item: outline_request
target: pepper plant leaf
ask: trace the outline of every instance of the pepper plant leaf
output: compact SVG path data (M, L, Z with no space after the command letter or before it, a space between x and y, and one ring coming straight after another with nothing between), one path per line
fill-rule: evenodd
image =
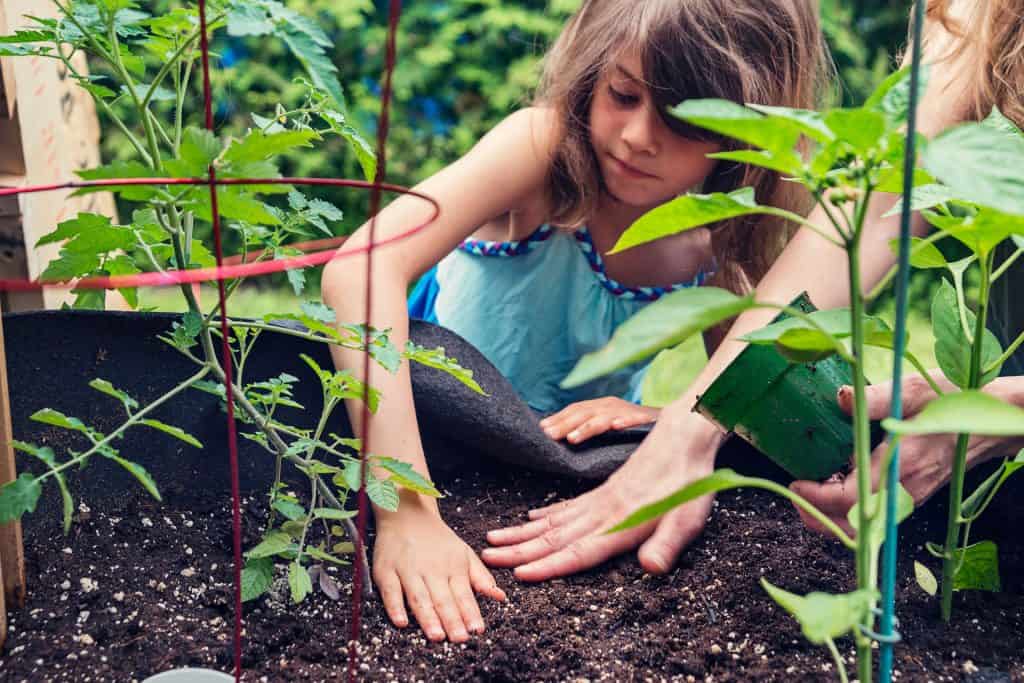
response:
M998 560L998 547L993 541L982 541L955 551L957 569L953 576L953 590L977 590L995 592L1001 592L1001 584Z
M976 212L965 215L949 215L928 210L922 212L929 222L963 243L982 259L1001 243L1014 234L1024 234L1024 215L1012 215L987 207L980 207Z
M972 390L945 394L928 403L922 411L910 419L898 420L888 418L883 421L883 427L892 434L899 435L939 434L944 433L1001 436L1024 436L1024 410L980 391Z
M864 108L876 110L884 113L892 124L899 124L905 122L909 113L911 86L911 68L909 65L891 74L881 83L865 102ZM918 101L922 100L927 87L930 76L930 67L923 64L919 72L918 93Z
M738 140L782 157L792 155L795 165L792 171L797 172L802 165L799 157L793 151L804 130L804 125L788 117L767 115L731 101L719 99L700 99L686 101L669 110L672 115L689 123Z
M914 562L915 578L919 586L928 594L933 597L937 594L938 588L938 582L933 572L920 562L916 561Z
M860 590L844 594L831 594L820 592L813 592L805 596L800 596L777 587L762 577L761 584L771 597L800 623L804 636L812 643L820 645L848 633L859 624L863 623L878 597L877 590Z
M971 332L975 329L976 316L966 308L961 312L956 290L944 279L933 299L931 312L933 329L935 336L934 349L936 360L946 377L958 387L965 388L969 385L971 356L971 344L964 331L965 325ZM981 357L981 367L986 368L1001 357L1002 350L999 340L992 332L986 329L983 334ZM999 375L1002 366L998 366L981 376L982 387Z
M1024 467L1024 448L1012 459L1006 458L999 468L972 492L962 503L959 521L964 522L978 517L985 509L1008 478Z
M961 125L936 137L923 151L923 165L932 174L961 195L970 197L979 204L997 209L1008 214L1024 215L1024 175L1020 171L1020 159L1024 157L1024 137L996 108L985 122Z
M911 204L911 210L915 212L931 209L951 201L966 199L950 188L938 183L930 183L914 188ZM901 213L904 201L902 197L882 217L894 216Z
M771 209L757 205L753 188L744 188L727 194L721 193L706 195L694 194L682 196L663 204L643 215L624 232L608 254L612 254L668 236L723 220L751 214L768 213Z
M945 257L933 243L917 237L911 237L910 262L911 266L918 269L948 268L948 263ZM889 242L890 250L898 254L900 240L897 238Z
M790 317L783 320L776 322L742 336L738 339L749 343L765 345L776 343L782 335L793 330L818 330L804 319L796 317ZM846 308L837 308L811 312L806 316L834 338L840 339L850 336L851 314L850 310ZM865 321L874 319L865 317Z
M817 329L808 327L790 329L781 334L775 341L775 346L779 353L791 361L798 363L809 363L825 359L836 353L837 349L836 342L832 337Z
M866 109L836 109L827 113L824 119L825 123L833 132L836 138L845 142L849 145L859 154L865 154L878 147L880 142L887 132L887 122L885 117L880 113Z
M740 297L726 290L713 287L685 288L669 294L642 309L616 329L609 343L598 351L585 354L561 384L563 388L576 387L643 359L665 348L675 346L690 337L756 306L753 295Z

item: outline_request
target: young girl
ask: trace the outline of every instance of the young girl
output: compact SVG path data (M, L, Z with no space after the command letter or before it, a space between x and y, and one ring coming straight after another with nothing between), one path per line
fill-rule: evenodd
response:
M717 427L691 410L696 398L746 346L736 339L767 324L774 314L770 309L742 313L685 395L662 411L659 421L639 449L604 484L575 499L530 512L531 523L488 533L488 542L501 547L484 550L484 559L492 565L514 567L518 579L537 581L584 570L637 546L640 564L649 572L669 572L681 551L700 533L711 510L711 495L695 500L641 527L609 536L602 532L640 508L713 471L715 453L725 437ZM962 122L983 120L995 105L1018 126L1024 128L1024 0L928 0L924 56L931 69L928 85L918 113L918 131L929 138ZM845 253L828 245L815 232L801 228L756 288L759 301L788 302L804 289L821 309L848 305ZM955 437L938 435L903 439L901 447L901 482L919 504L949 480ZM899 217L885 217L897 196L877 194L868 207L866 231L861 241L862 283L868 292L896 261L888 243L899 234ZM990 326L1006 345L1024 325L1024 263L1017 261L992 290ZM857 496L856 476L852 473L840 482L795 482L792 487L842 526ZM1016 405L1024 405L1024 349L1002 366L1006 376L985 389ZM911 378L903 386L904 415L910 417L934 396L922 378ZM1005 439L991 439L972 446L970 466L995 455L1016 453ZM888 414L889 388L881 385L869 392L869 411L874 419ZM816 209L807 220L820 226L828 225L827 217ZM923 217L915 215L914 231L921 235L928 229ZM840 405L850 412L850 400L840 395Z
M615 328L646 304L674 288L701 285L714 269L718 280L738 289L756 281L784 243L790 226L772 218L730 220L710 231L694 231L604 258L628 225L651 209L688 191L717 192L754 184L760 199L800 211L805 198L773 173L706 158L730 144L673 118L666 109L690 98L712 98L793 107L814 107L826 62L815 3L802 0L588 0L573 18L549 53L535 106L508 116L464 157L416 187L440 202L442 213L430 229L374 252L372 282L366 283L363 257L337 259L324 269L323 298L344 322L362 320L366 286L373 286L372 326L391 329L393 343L403 346L409 331L405 296L411 282L436 265L414 297L414 311L458 332L479 347L536 410L554 411L576 403L575 422L563 415L544 425L555 438L575 430L574 441L608 428L616 415L643 422L653 418L630 407L638 386L635 367L571 392L557 386L582 354L605 345ZM406 600L429 639L462 641L485 628L474 592L502 601L506 597L474 552L445 525L434 500L402 489L398 512L375 510L378 531L372 572L390 618L399 627L407 625ZM372 451L405 459L428 475L413 404L409 372L405 366L394 376L373 367L368 381L385 395L367 435ZM379 214L376 237L382 240L422 221L430 209L422 201L403 196ZM361 355L332 347L336 365L362 374ZM343 252L363 247L369 239L366 225L351 238ZM348 406L356 432L363 435L360 406Z

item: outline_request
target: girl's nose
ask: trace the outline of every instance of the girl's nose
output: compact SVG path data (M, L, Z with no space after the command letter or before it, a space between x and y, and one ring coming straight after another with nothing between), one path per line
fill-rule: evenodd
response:
M632 152L637 153L656 154L658 150L656 114L647 107L643 107L633 112L622 131L622 138Z

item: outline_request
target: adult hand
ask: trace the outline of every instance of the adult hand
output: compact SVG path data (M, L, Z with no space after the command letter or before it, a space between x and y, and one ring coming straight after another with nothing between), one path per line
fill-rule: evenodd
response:
M472 549L445 524L436 509L417 504L417 498L407 497L402 500L398 512L377 515L378 534L374 549L373 576L390 619L400 629L410 624L405 605L406 600L419 624L430 641L440 641L446 638L453 642L465 642L471 633L481 634L486 628L474 593L482 594L502 602L506 600L506 595Z
M902 437L900 444L900 481L918 506L948 482L951 476L957 438L954 433ZM846 518L847 512L857 501L857 474L855 470L842 477L835 477L825 482L797 481L790 485L791 490L805 498L851 535L853 531ZM905 419L920 412L937 394L921 375L911 375L904 382L902 392ZM967 465L971 467L1009 448L1008 439L973 435L968 442ZM870 420L881 420L890 414L892 384L888 382L867 387L867 403ZM873 488L878 486L883 461L889 446L887 442L878 446L872 454L871 479ZM854 398L852 387L846 386L840 389L837 397L840 407L849 414L853 414ZM797 508L806 526L822 533L828 533L820 523ZM933 375L943 392L958 390L936 371ZM985 389L997 395L1004 395L1005 380L997 380Z
M548 437L554 440L566 439L570 443L576 444L611 430L621 430L657 421L661 409L638 405L617 397L603 397L601 398L573 403L562 410L540 421L540 425Z
M495 547L483 550L482 557L487 564L497 567L514 567L516 577L525 581L540 581L581 571L638 546L639 563L650 573L665 573L671 569L680 551L702 531L711 508L712 496L708 495L679 507L660 518L635 528L609 535L604 532L622 521L641 506L657 501L689 483L712 473L716 450L722 439L722 432L698 414L682 410L666 409L646 439L630 459L603 484L577 498L530 511L528 523L489 532L486 540Z

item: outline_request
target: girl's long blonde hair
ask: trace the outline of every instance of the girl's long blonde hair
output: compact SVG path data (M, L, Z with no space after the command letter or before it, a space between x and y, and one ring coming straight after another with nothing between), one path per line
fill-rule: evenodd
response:
M993 106L998 106L1002 112L1019 126L1024 126L1024 0L928 0L927 11L929 19L939 22L955 40L940 55L940 59L963 59L970 70L963 82L968 84L966 116L974 120L981 120L989 114Z
M546 56L536 103L556 110L562 125L562 138L556 148L548 182L552 224L577 227L594 215L603 190L600 171L589 138L589 109L595 85L624 49L639 50L647 86L667 125L680 135L699 140L719 139L673 118L666 109L690 98L720 98L738 102L814 109L820 102L832 69L819 24L817 2L806 0L585 0ZM786 244L794 226L779 218L760 216L723 221L712 229L712 245L719 268L719 283L738 292L756 284ZM743 186L754 186L759 201L803 213L809 208L808 196L797 183L782 181L777 172L721 161L705 181L704 192L728 192ZM721 140L725 148L735 148L732 141Z

